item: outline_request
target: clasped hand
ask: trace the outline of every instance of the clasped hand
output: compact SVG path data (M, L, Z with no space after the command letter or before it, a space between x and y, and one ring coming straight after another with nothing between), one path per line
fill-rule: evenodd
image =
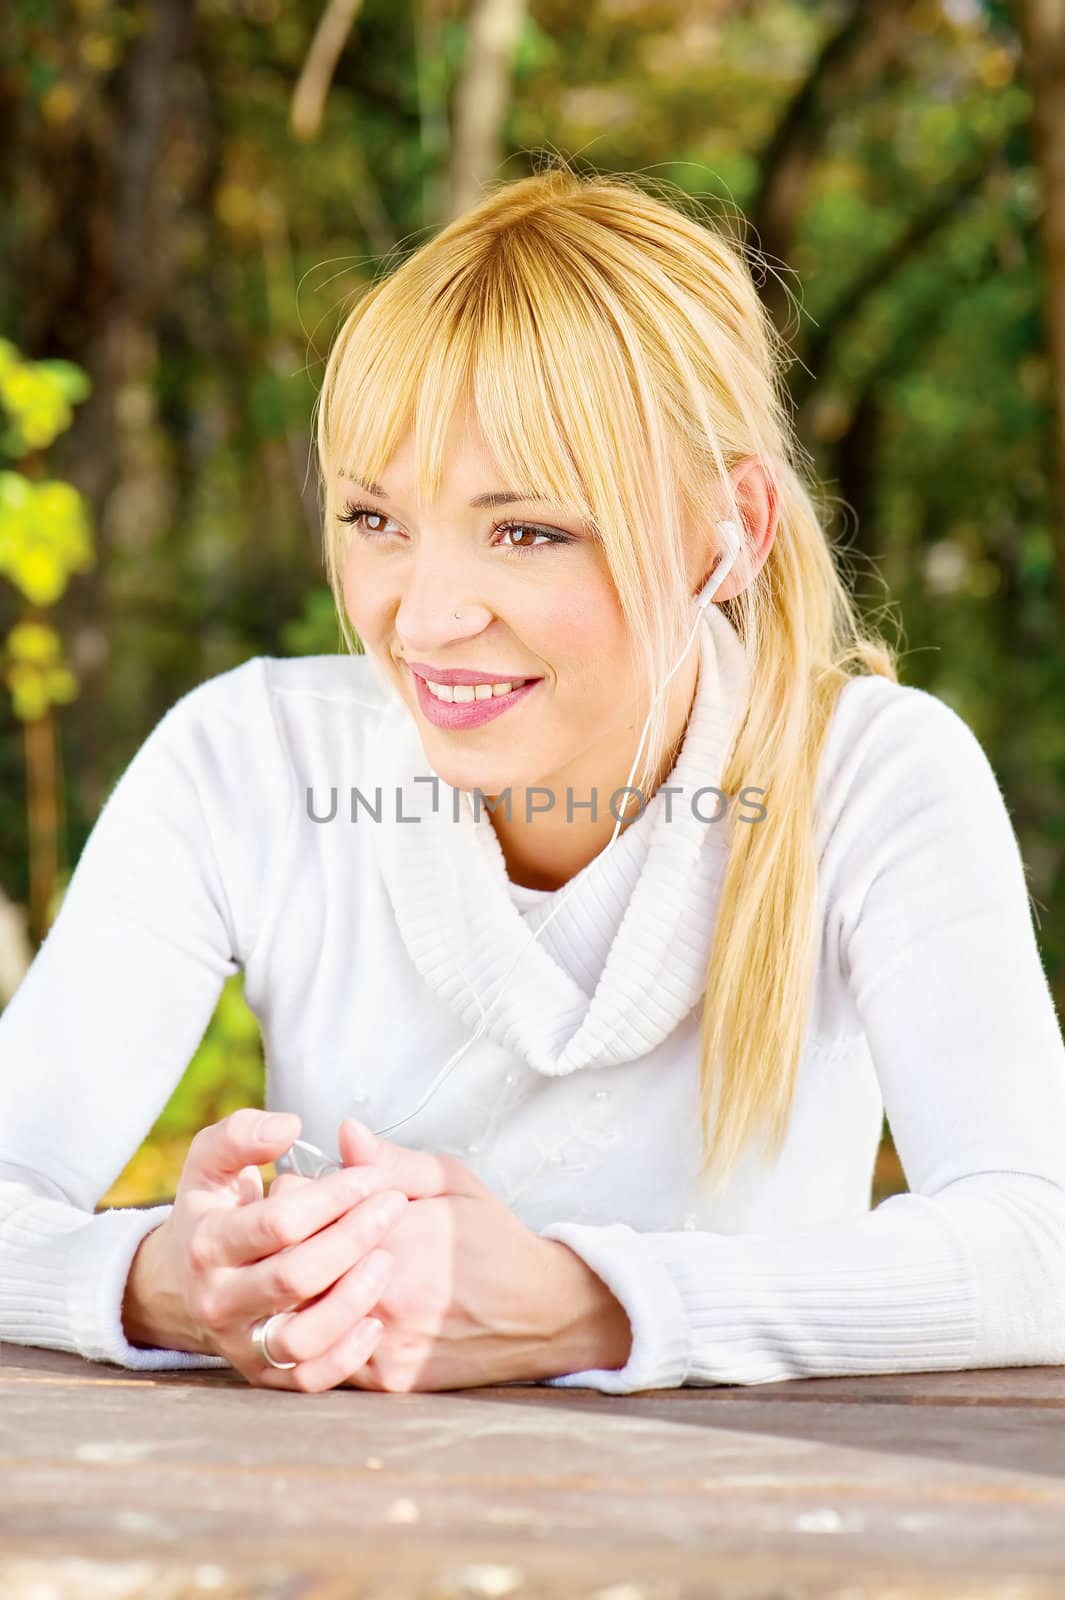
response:
M280 1293L275 1309L289 1312L271 1325L268 1348L276 1361L297 1361L296 1367L282 1371L267 1365L252 1378L258 1385L315 1392L340 1385L395 1392L457 1389L517 1381L533 1381L552 1370L547 1352L552 1332L552 1265L561 1246L536 1236L470 1169L452 1155L412 1150L379 1138L355 1119L344 1119L338 1132L342 1172L314 1180L286 1172L273 1179L265 1205L274 1209L280 1237L297 1237L274 1257ZM330 1225L303 1235L314 1191L371 1177L383 1187L345 1207L343 1194L329 1204ZM310 1299L284 1292L284 1285L299 1285L304 1269L312 1280L312 1257L331 1251L334 1282ZM373 1216L388 1199L396 1206L391 1215Z

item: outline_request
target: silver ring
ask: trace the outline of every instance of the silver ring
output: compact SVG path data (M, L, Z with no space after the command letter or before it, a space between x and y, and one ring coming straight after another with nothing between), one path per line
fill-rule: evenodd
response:
M272 1357L269 1351L267 1342L270 1328L272 1323L285 1315L285 1312L278 1312L256 1324L252 1329L251 1336L253 1346L264 1361L272 1367L281 1370L287 1370L295 1367L298 1363L294 1361L286 1362L279 1362Z

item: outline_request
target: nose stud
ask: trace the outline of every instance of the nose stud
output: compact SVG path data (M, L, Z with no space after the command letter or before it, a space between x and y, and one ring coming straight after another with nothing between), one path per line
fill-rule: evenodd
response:
M461 612L457 610L453 613L456 620L461 619Z

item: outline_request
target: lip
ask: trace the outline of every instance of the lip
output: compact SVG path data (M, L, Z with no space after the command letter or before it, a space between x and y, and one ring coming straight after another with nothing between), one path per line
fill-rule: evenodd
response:
M406 661L406 664L414 674L424 680L436 682L445 685L466 685L482 683L499 683L520 680L527 682L537 681L527 674L502 671L494 674L482 669L435 669L431 665L419 662Z
M420 708L428 721L437 727L449 730L464 730L489 722L512 710L534 692L542 680L538 678L529 680L517 689L512 689L508 695L461 703L448 703L435 698L423 677L412 669ZM476 682L495 681L511 681L504 678L498 679L475 678ZM433 682L445 681L434 677Z

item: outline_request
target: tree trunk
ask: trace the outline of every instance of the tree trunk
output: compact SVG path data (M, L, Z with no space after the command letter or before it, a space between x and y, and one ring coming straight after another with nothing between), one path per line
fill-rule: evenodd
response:
M526 15L526 0L473 0L467 27L465 61L455 93L448 181L447 221L462 214L478 201L487 182L503 176L499 170L503 154L502 133L510 96L510 76L513 57Z
M1045 256L1046 312L1055 423L1054 433L1056 502L1053 523L1056 558L1056 588L1058 616L1065 627L1065 0L1018 0L1017 15L1023 46L1025 72L1033 95L1033 145L1042 185L1043 206L1041 222Z

